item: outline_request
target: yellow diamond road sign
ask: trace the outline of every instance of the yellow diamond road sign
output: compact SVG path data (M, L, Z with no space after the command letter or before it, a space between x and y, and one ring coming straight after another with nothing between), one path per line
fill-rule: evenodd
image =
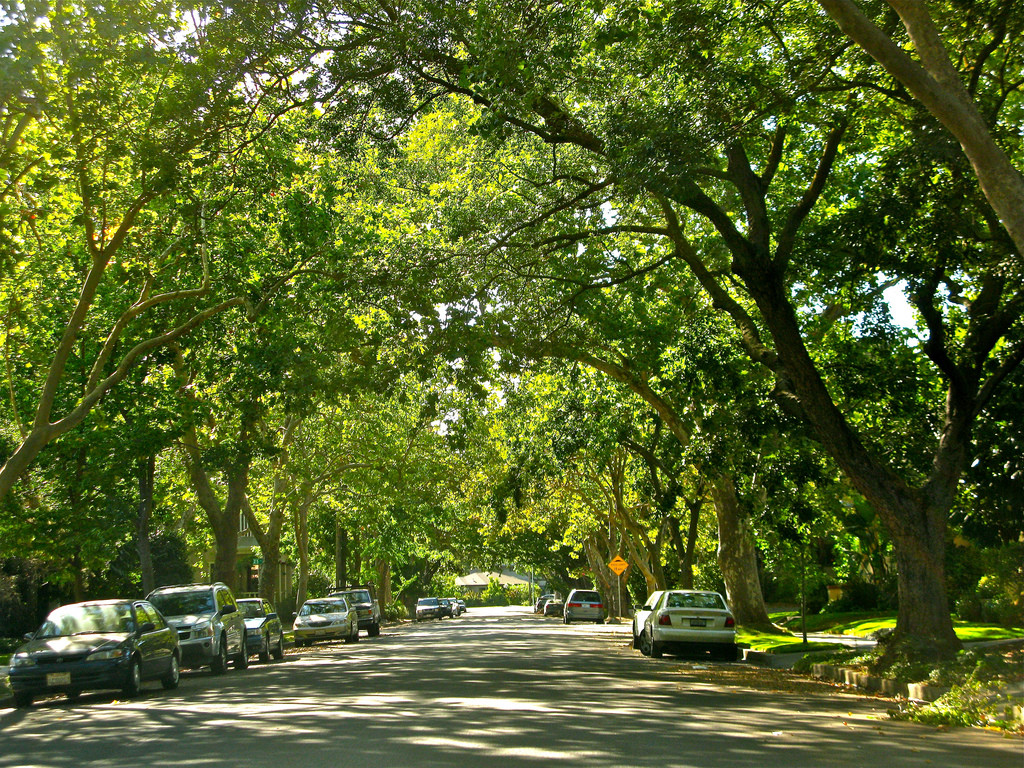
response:
M617 556L608 563L608 568L618 575L621 575L629 566L628 562L620 556Z

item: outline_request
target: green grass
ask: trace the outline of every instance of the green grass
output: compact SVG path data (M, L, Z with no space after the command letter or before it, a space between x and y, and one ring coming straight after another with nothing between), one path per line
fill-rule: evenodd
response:
M742 647L766 653L800 653L816 651L834 650L840 646L836 643L820 642L810 642L805 645L802 641L802 637L795 635L778 635L742 629L737 630L737 643Z
M817 614L807 616L807 632L865 637L880 630L894 628L896 623L895 613L876 613L860 612L839 614ZM989 641L1024 637L1024 629L1003 627L996 625L954 620L954 629L959 639L963 642ZM771 614L772 621L799 635L800 629L800 619L797 613L789 611Z

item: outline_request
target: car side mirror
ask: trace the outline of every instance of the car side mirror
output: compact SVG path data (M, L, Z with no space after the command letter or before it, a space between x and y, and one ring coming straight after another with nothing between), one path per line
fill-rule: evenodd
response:
M222 608L221 613L223 615L225 615L236 612L238 610L236 606L231 605L227 605Z
M156 627L155 623L151 621L148 621L141 624L138 630L139 634L142 634L155 631Z
M276 613L271 613L267 614L266 618L270 619L274 619L278 618L278 614Z
M26 641L31 641L34 637L34 633L29 632L24 634L23 639Z

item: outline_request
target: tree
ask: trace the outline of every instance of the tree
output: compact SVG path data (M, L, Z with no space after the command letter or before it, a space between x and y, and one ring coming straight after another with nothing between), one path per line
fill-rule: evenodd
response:
M772 377L778 406L811 427L818 441L886 522L899 560L900 608L894 650L949 655L957 648L942 576L947 516L969 454L971 426L1024 355L1011 330L1019 324L1020 291L1007 241L984 237L985 211L968 206L973 228L958 232L977 248L978 257L967 263L947 249L894 273L920 286L915 296L927 329L920 348L947 386L928 403L939 424L937 435L921 432L917 444L933 459L923 476L884 455L830 391L843 376L819 349L816 317L827 327L833 299L848 320L882 302L882 289L891 278L849 258L844 243L828 237L830 218L849 204L849 193L871 188L885 161L905 153L915 124L890 118L892 103L878 109L856 61L844 56L847 46L818 21L797 11L777 18L767 8L736 11L712 2L697 7L610 5L601 16L564 6L507 4L476 13L461 5L421 3L414 13L393 16L385 6L348 6L346 49L359 53L341 62L399 72L390 82L415 106L442 93L463 96L481 108L476 129L519 154L517 197L494 196L498 226L463 230L460 254L475 246L494 281L496 261L513 273L531 273L567 286L570 308L592 286L622 282L670 263L685 264L713 306L733 323L749 360ZM631 236L661 243L616 259L617 245ZM940 286L953 286L965 300L963 313L940 302ZM947 155L924 151L918 156L935 169L956 166ZM920 233L904 228L896 235L908 246Z

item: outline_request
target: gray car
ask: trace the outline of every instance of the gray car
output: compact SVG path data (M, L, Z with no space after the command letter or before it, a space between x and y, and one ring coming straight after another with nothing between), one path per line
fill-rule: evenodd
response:
M598 592L593 590L574 589L569 594L564 604L563 615L563 624L569 624L574 621L589 621L599 623L604 622L604 608L602 600Z
M245 622L231 591L224 583L192 584L160 587L149 594L148 599L177 631L180 645L182 666L193 668L208 666L215 675L226 672L229 659L233 659L235 669L245 669L248 665Z

